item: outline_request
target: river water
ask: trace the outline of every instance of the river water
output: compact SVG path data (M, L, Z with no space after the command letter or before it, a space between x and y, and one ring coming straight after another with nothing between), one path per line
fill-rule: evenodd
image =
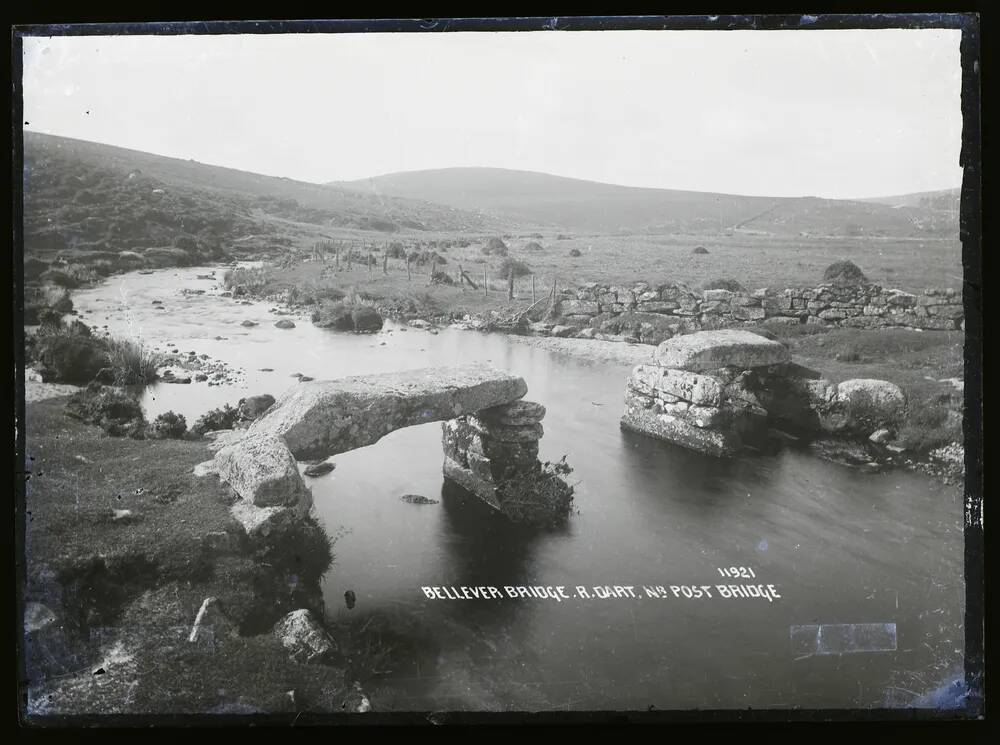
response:
M243 370L234 384L156 384L145 393L148 416L174 409L192 421L208 409L259 393L277 395L296 383L294 372L320 379L486 360L525 377L531 399L547 406L541 460L568 457L577 510L563 530L525 535L443 488L440 423L399 430L374 445L334 457L335 471L310 482L319 519L336 539L334 565L323 581L328 617L390 623L382 645L394 651L376 661L375 704L398 710L860 708L907 705L962 673L964 603L962 501L960 490L902 470L868 474L791 449L721 461L619 430L626 367L552 352L502 336L443 328L438 335L389 323L378 335L351 335L315 328L302 316L294 329L278 330L270 304L220 298L217 282L196 278L213 268L187 268L121 276L73 296L87 323L138 336L151 345L205 353ZM421 587L485 586L578 587L633 586L637 597L476 600L429 599ZM718 567L746 566L780 598L722 598L714 585L727 584ZM848 624L877 624L878 634L836 641ZM711 597L675 597L671 585L710 586ZM834 654L818 654L815 626L831 624L821 632ZM402 502L401 494L420 494L440 502L424 505ZM642 586L665 586L667 597L648 597ZM347 589L358 597L353 610L344 605ZM239 326L247 318L261 323L252 329ZM202 295L183 295L184 288L206 290Z

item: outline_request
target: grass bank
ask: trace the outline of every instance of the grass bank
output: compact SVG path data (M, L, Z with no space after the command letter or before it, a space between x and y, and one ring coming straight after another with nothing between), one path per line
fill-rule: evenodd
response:
M307 607L322 617L319 577L329 564L329 555L321 567L301 546L268 551L250 544L228 511L233 497L215 478L195 478L192 467L212 457L204 441L131 439L105 436L99 429L64 415L65 398L30 403L26 406L28 477L25 507L27 578L23 597L37 620L26 637L28 715L159 713L353 711L359 695L345 679L343 665L305 665L293 662L269 628L289 611ZM223 614L206 643L186 640L202 603L208 597L215 597Z

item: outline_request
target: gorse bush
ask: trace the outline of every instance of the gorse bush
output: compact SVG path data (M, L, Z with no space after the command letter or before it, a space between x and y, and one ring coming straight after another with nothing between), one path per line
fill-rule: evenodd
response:
M238 409L226 403L223 407L210 410L197 419L191 428L191 432L198 435L202 435L207 432L222 430L233 429L236 423L239 419L239 413Z
M481 250L484 255L506 256L508 252L508 248L504 241L496 237L490 237Z
M183 437L187 430L187 426L185 417L172 411L168 411L161 414L156 417L149 427L148 432L149 437L155 439L179 439Z
M823 280L835 284L849 286L854 285L865 284L869 281L862 271L857 265L850 261L838 261L828 266L824 271L823 276Z

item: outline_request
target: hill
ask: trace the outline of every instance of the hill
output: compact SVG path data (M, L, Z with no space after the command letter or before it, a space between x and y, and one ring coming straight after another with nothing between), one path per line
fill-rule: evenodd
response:
M26 255L55 251L116 253L168 246L197 246L196 253L212 255L237 241L289 245L290 234L308 232L317 238L335 231L368 231L378 237L402 231L470 231L497 230L504 226L481 215L423 201L362 194L352 190L273 177L68 138L24 132L24 219Z
M882 204L894 207L915 207L955 213L959 210L961 193L959 188L883 197L869 198L858 201Z
M450 168L388 174L358 181L340 182L336 185L374 196L420 198L460 209L484 213L498 218L589 232L717 232L740 231L786 235L845 236L957 237L957 215L931 210L919 203L897 207L877 202L821 199L812 197L778 198L621 186L532 172L490 168Z

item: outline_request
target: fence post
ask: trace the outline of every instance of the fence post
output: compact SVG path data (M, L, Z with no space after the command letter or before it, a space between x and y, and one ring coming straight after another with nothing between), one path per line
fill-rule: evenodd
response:
M458 267L458 279L460 288L464 293L464 287L465 281L464 279L462 266L459 262Z
M436 271L436 262L437 264L436 258L432 258L430 268L430 276L428 284L432 284L434 280L434 276Z
M508 274L508 300L514 300L514 273L513 268L510 268Z
M387 276L388 246L386 246L384 250L383 257L383 274Z
M536 299L535 294L535 276L533 273L531 276L531 301L533 305Z
M484 297L488 297L488 283L487 268L484 263L483 273L483 277Z
M411 281L411 276L410 255L407 251L405 260L406 262L406 266L407 278L408 282Z

